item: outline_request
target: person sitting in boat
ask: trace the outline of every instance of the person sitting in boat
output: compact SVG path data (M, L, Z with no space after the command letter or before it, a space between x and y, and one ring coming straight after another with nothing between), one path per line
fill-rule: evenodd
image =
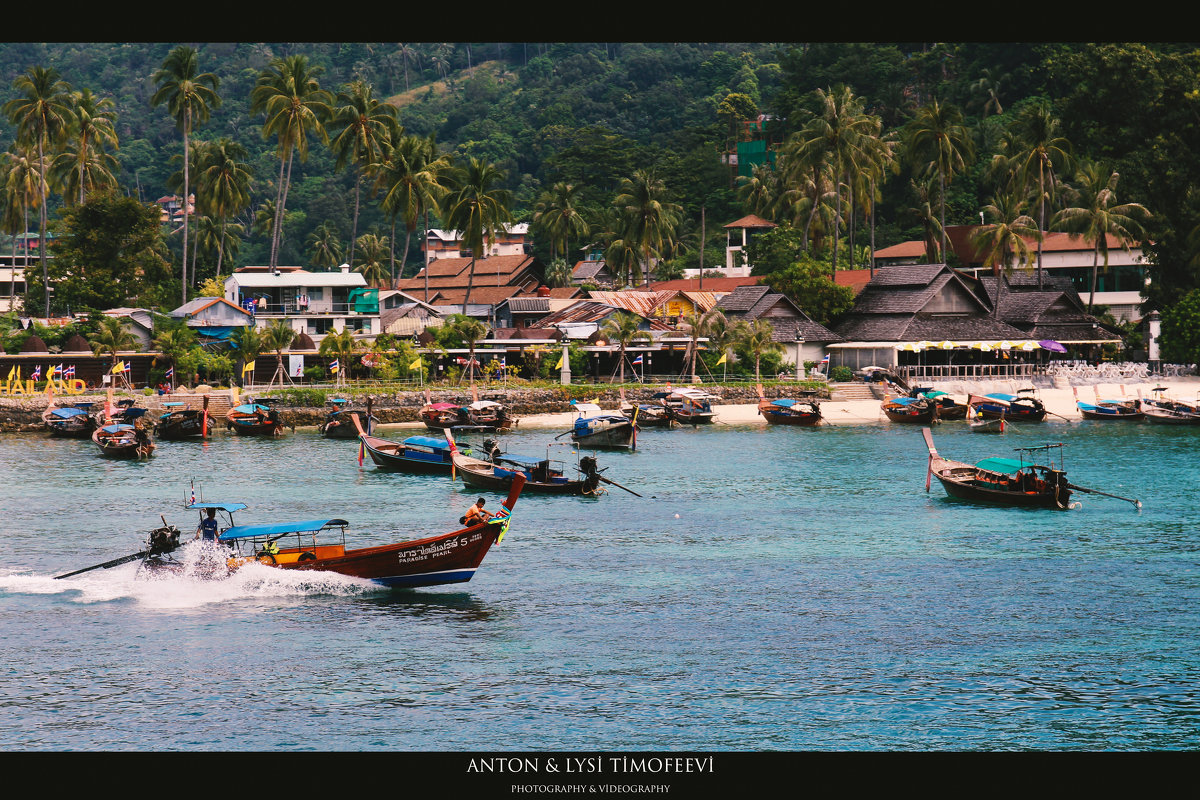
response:
M460 521L464 526L469 526L488 521L494 515L484 509L485 501L484 497L479 497L474 505L470 507Z
M208 508L206 517L202 519L196 533L196 539L202 539L206 542L215 542L217 537L218 523L216 517L216 508Z

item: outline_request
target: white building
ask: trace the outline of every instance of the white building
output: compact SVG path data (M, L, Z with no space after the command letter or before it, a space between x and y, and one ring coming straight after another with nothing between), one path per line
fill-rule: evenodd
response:
M296 333L306 333L317 342L328 333L349 330L364 337L374 337L381 332L378 290L369 286L361 273L351 272L348 265L343 264L336 272L311 272L300 267L282 266L275 268L252 266L240 268L227 278L224 284L225 300L253 312L256 327L263 328L273 319L287 319Z

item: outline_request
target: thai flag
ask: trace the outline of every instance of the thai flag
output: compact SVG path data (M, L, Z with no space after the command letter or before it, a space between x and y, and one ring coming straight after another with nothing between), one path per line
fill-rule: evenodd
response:
M75 365L73 364L65 369L63 372L63 376L67 378L75 378Z
M58 376L61 377L64 375L63 369L63 365L61 363L52 368L49 374L50 377Z
M643 364L643 358L642 354L639 354L636 359L633 360L632 363L635 366L639 366Z
M41 379L42 366L39 364L34 370L31 374L31 379L36 381Z
M174 372L173 365L167 369L165 374L165 378L170 379L174 377Z
M339 369L339 361L335 359L330 363L329 368L331 372L337 373Z
M829 363L830 358L828 354L825 354L823 358L820 362L821 366L827 366Z

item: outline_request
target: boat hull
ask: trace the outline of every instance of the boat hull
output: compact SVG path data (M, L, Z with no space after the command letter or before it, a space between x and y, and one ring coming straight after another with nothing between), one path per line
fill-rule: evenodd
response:
M587 434L579 435L572 433L571 440L580 447L604 449L632 449L635 445L635 426L631 422L624 425L619 424Z
M449 450L430 447L422 447L418 448L404 442L395 442L371 436L361 436L361 440L366 453L377 467L386 470L425 474L450 474L452 470Z
M976 478L963 474L952 477L935 470L934 475L943 486L948 496L961 500L973 502L1018 507L1064 509L1069 508L1070 490L1064 487L1055 490L1039 492L1027 492L1005 489L994 489L981 486L973 482Z
M319 432L324 438L333 439L351 440L359 437L359 431L350 415L358 412L341 412L327 420L318 428ZM365 430L368 434L373 433L376 419L373 415L366 418Z
M777 425L804 426L814 426L820 423L822 417L819 407L815 405L810 408L793 406L789 408L777 406L769 402L763 402L758 405L758 412L768 424Z
M180 440L192 438L203 438L205 430L202 412L180 414L179 412L162 416L155 428L155 434L159 439L168 440ZM212 420L210 419L207 425L211 428Z
M889 420L900 423L912 423L929 424L936 420L936 407L932 405L908 405L886 402L881 405L882 411Z
M1086 406L1079 403L1078 408L1083 419L1098 421L1140 421L1145 419L1145 413L1128 407L1116 406L1105 407L1101 406Z

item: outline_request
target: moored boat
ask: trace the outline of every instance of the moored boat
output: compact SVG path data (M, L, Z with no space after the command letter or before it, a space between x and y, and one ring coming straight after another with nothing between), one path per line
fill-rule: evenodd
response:
M881 409L888 419L895 422L929 424L938 421L938 406L935 401L922 397L908 397L902 396L887 400L881 401Z
M621 414L632 421L641 428L673 428L679 424L670 412L662 404L646 403L632 405L625 405L620 410Z
M1101 400L1097 389L1096 403L1087 403L1079 400L1077 388L1073 388L1077 408L1082 418L1086 420L1107 421L1139 421L1144 419L1145 415L1141 408L1141 404L1138 399L1114 400Z
M426 403L419 412L419 417L426 427L432 430L443 430L454 427L468 424L468 417L464 407L451 403L441 402L437 403Z
M92 435L93 442L100 448L101 454L109 458L126 459L144 459L153 454L155 446L146 428L140 424L112 423L96 428Z
M508 431L515 427L519 421L511 415L504 405L494 400L476 400L462 409L466 415L465 427L482 431Z
M348 400L341 398L336 398L328 401L331 407L325 419L318 428L318 432L325 438L338 439L354 439L359 437L359 429L354 423L354 416L357 415L362 426L368 435L373 433L377 420L371 412L371 402L368 401L366 412L351 408Z
M937 416L939 420L957 420L967 418L969 403L963 402L946 392L923 387L912 390L910 396L926 399L937 404Z
M207 436L212 423L207 411L207 398L205 398L205 407L200 409L187 408L184 402L163 402L164 412L155 424L155 436L161 440L180 440L192 438L203 438Z
M572 441L581 447L605 449L636 449L636 438L637 426L632 420L620 414L605 414L598 405L590 403L578 404L572 401L578 414L569 433Z
M1153 388L1151 398L1140 398L1139 406L1147 421L1157 424L1180 425L1193 425L1200 424L1200 405L1167 397L1165 388L1160 386Z
M451 452L454 474L461 478L466 485L476 489L492 491L507 491L519 475L527 490L541 493L595 496L606 492L599 484L602 480L595 457L587 456L580 458L576 467L577 477L569 477L565 463L550 458L549 445L545 459L509 454L493 453L491 461L477 458L459 451L451 430L446 430L446 439Z
M97 425L97 421L93 413L94 402L79 402L69 406L48 406L42 415L42 420L51 436L75 438L90 438Z
M716 413L712 407L713 401L719 398L697 389L683 388L665 394L662 398L662 403L680 424L696 425L713 423L716 418Z
M286 424L276 409L272 407L273 400L264 398L256 402L246 402L231 409L226 416L226 429L232 429L237 435L250 436L276 436L283 435L283 429Z
M360 438L364 452L376 466L382 469L418 473L439 473L450 474L452 467L450 447L444 439L428 436L412 436L398 442L364 434Z
M772 400L760 399L757 410L764 418L768 424L781 425L814 426L820 423L822 417L819 403L815 400L784 398L777 398Z
M967 404L986 418L998 418L1002 416L1009 420L1036 421L1043 421L1047 412L1041 400L1035 396L1033 390L1025 389L1016 394L992 393L982 396L970 394Z

